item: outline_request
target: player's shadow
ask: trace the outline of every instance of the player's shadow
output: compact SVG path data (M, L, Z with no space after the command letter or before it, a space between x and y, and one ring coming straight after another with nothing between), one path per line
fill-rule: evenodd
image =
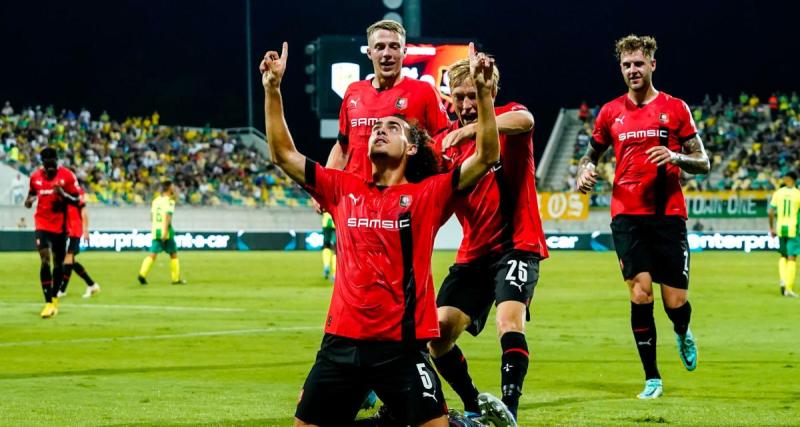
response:
M278 368L292 366L309 366L313 363L313 359L306 361L279 362L265 363L243 364L209 365L173 366L146 367L136 368L102 369L95 369L68 371L53 371L29 373L12 373L0 374L0 380L9 379L21 379L45 377L57 377L90 376L95 375L99 376L167 372L181 372L244 369L263 368Z

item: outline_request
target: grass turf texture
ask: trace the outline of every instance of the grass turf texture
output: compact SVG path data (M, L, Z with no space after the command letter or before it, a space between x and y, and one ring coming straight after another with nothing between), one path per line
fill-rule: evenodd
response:
M44 320L37 316L43 304L38 282L38 255L31 253L0 253L0 425L291 425L297 395L317 351L332 286L322 278L319 252L182 252L181 266L189 285L170 286L167 256L160 256L145 287L135 283L143 253L86 253L79 258L104 291L88 301L80 298L85 284L74 273L68 296L61 300L59 316ZM800 301L778 297L776 253L697 253L692 258L693 331L699 342L699 368L687 373L678 358L671 326L658 301L656 307L659 365L664 380L665 396L655 401L639 401L635 397L645 383L629 327L629 302L613 253L557 252L542 267L527 333L532 359L520 406L520 425L623 425L646 424L699 425L790 425L800 421L800 367L797 323ZM476 383L483 390L499 394L499 346L492 326L476 339L465 334L460 341ZM434 255L435 281L440 282L455 254L440 251ZM448 388L444 391L452 408L462 408L457 396Z

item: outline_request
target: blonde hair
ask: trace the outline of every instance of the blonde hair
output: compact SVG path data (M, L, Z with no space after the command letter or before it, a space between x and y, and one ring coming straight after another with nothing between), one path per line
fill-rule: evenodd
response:
M374 23L367 28L366 32L368 44L369 44L371 35L379 30L385 30L396 33L401 37L403 46L405 44L406 32L403 26L399 23L395 21L391 20L381 20Z
M623 37L616 41L615 46L615 52L618 60L620 59L622 54L642 50L643 55L649 59L653 59L657 48L657 44L655 38L648 36L639 36L635 34L630 34L630 35Z
M469 63L469 59L462 59L450 65L448 72L449 87L453 89L460 86L469 80L471 80ZM492 74L492 79L494 84L495 90L499 89L500 72L497 66L495 64Z

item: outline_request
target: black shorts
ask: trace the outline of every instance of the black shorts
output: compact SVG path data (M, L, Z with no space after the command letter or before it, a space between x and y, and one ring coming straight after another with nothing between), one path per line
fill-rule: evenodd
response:
M76 255L80 253L80 243L81 237L73 237L71 236L68 238L67 253L72 253L70 254Z
M497 304L507 301L518 301L526 305L526 320L530 320L530 304L539 276L539 256L531 251L511 250L499 255L487 256L469 263L451 265L448 276L444 280L437 296L437 307L451 306L459 309L470 317L471 323L466 329L472 336L477 336L485 326L493 303Z
M369 390L374 390L395 417L407 424L416 425L447 414L447 409L439 380L432 366L424 342L409 344L398 342L357 340L326 334L323 338L321 348L301 392L295 415L300 420L323 427L350 426Z
M56 233L40 230L35 230L36 246L37 250L48 248L55 252L59 252L63 253L66 249L66 241L67 237L66 234L60 233Z
M323 231L323 248L335 249L336 245L336 236L334 228L323 228L322 233Z
M676 216L636 215L617 215L611 222L612 235L624 280L633 279L638 273L649 272L654 282L680 289L688 289L690 258L685 219Z

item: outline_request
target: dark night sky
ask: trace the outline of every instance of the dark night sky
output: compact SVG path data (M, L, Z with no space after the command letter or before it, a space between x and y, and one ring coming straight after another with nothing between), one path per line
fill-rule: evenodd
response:
M479 40L485 50L496 55L503 76L498 103L514 100L526 104L537 118L537 140L543 146L560 106L576 107L583 99L598 105L625 91L613 54L613 40L630 32L653 34L659 42L658 67L654 80L657 88L696 103L707 93L734 96L741 90L753 91L765 99L772 91L800 89L796 81L798 62L798 12L796 2L760 1L736 2L712 1L675 2L594 1L590 2L498 1L422 1L422 35L428 37L453 37ZM0 36L3 41L0 68L0 102L10 99L15 107L32 104L52 104L59 108L90 108L96 116L103 108L116 118L159 111L165 124L236 126L246 124L244 21L244 0L96 1L31 1L5 2L0 7ZM363 34L365 27L385 14L381 0L301 1L252 0L253 58L257 61L266 49L277 49L283 39L290 43L289 72L283 83L288 123L302 151L320 160L330 145L317 139L318 125L302 86L309 80L302 71L307 59L301 52L304 45L322 34ZM255 124L263 130L261 103L262 95L258 73L254 73Z

